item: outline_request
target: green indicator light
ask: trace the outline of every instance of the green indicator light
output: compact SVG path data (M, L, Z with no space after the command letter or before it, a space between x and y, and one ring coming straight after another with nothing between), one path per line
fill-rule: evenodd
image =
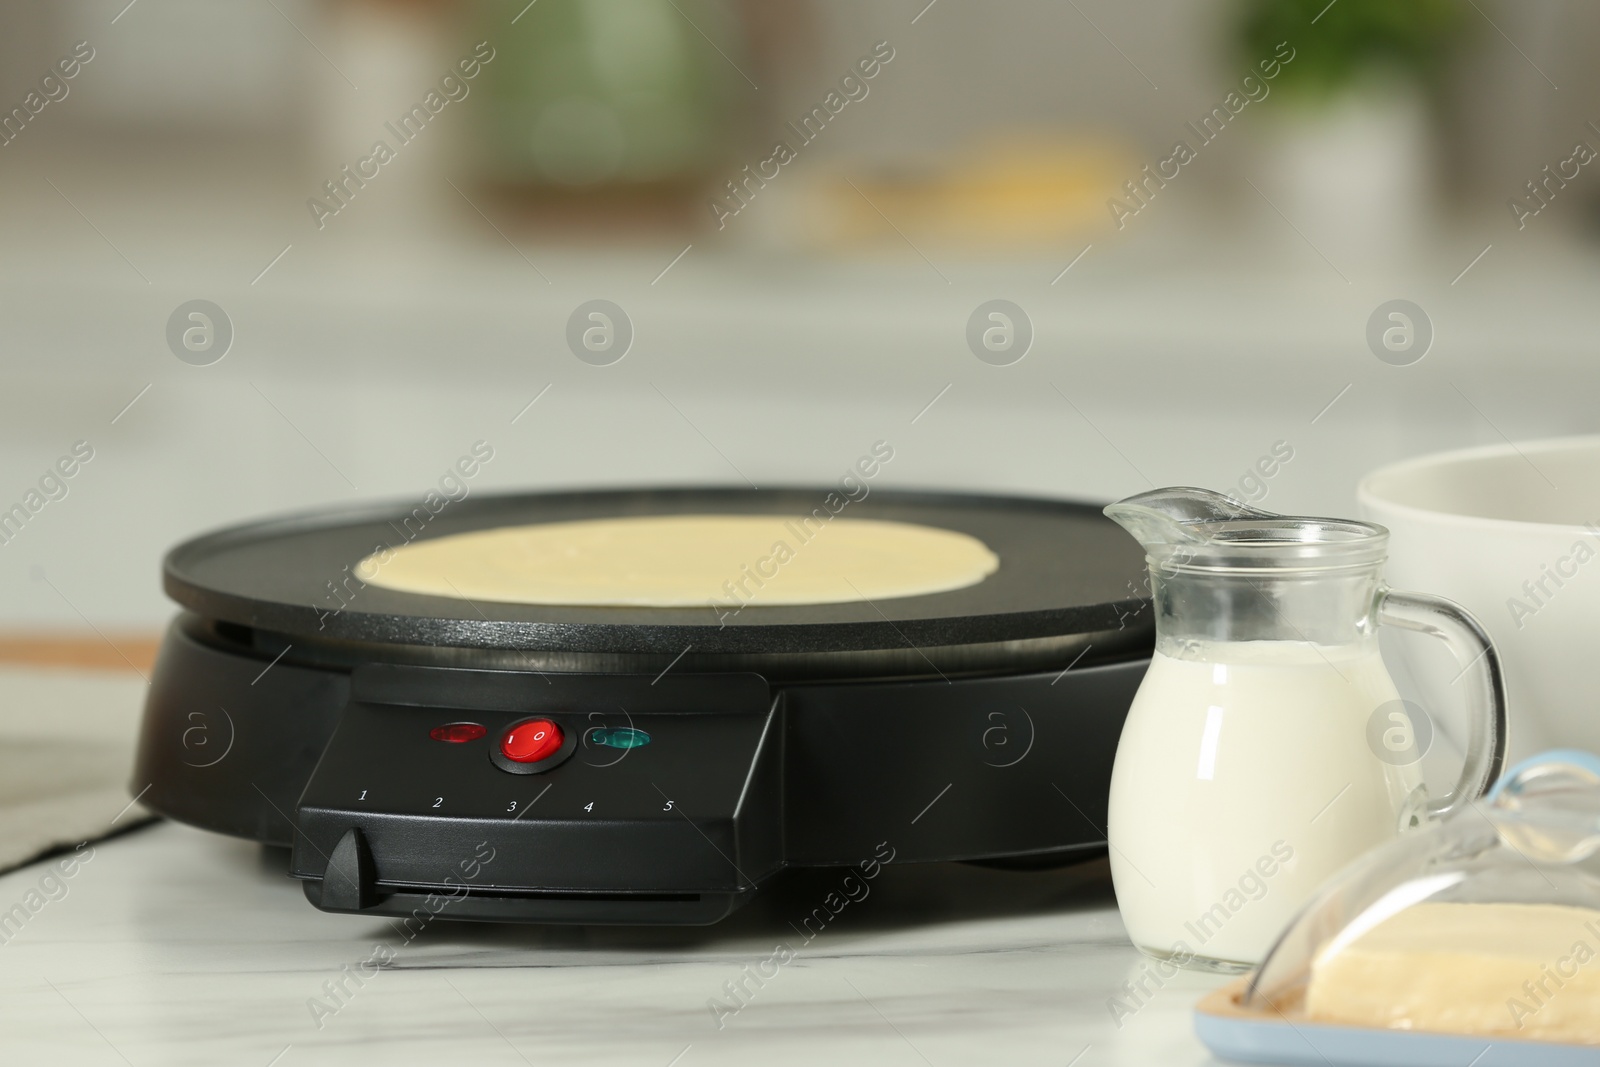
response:
M632 728L602 729L595 729L589 737L594 744L623 749L630 749L644 746L650 742L651 738L646 732Z

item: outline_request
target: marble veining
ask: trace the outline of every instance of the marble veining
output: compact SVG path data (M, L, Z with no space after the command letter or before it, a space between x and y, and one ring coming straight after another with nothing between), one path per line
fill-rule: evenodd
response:
M66 877L39 863L0 877L0 911L37 892L44 902L17 930L0 928L0 1062L99 1065L233 1064L290 1067L368 1062L435 1067L441 1063L674 1065L897 1064L1185 1065L1211 1062L1191 1033L1191 1006L1220 979L1186 973L1167 981L1118 1024L1107 1002L1144 970L1117 917L1104 861L1055 872L1013 872L959 865L886 865L864 898L850 903L808 941L800 922L839 883L841 871L793 872L728 921L709 928L539 927L435 921L408 943L393 922L316 912L284 873L285 853L163 822L102 843Z

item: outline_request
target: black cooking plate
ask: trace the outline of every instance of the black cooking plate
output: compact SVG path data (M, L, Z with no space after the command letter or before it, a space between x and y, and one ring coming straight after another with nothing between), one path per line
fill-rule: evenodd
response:
M1128 636L1143 564L1140 547L1094 506L1047 499L876 490L844 508L838 518L899 520L968 533L986 543L1001 559L998 571L974 586L947 592L850 604L748 606L722 624L713 608L582 607L497 603L403 593L350 581L354 594L342 608L329 587L381 544L399 546L417 501L329 510L223 529L177 545L164 560L164 589L175 600L205 618L307 640L487 649L629 654L802 654L985 644L1101 634ZM806 515L823 504L828 488L799 489L667 489L474 496L447 505L427 523L418 540L501 526L624 516L706 513Z

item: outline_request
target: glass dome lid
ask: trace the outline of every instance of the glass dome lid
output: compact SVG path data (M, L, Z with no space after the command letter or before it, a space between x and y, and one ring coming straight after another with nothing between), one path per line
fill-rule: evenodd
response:
M1581 751L1555 751L1530 759L1510 771L1486 798L1362 857L1324 886L1279 939L1247 985L1239 1004L1244 1008L1312 1023L1600 1046L1600 758Z

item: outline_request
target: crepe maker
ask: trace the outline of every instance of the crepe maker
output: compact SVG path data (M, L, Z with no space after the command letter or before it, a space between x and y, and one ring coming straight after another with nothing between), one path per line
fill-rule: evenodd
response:
M874 490L857 502L828 489L675 489L474 496L454 502L343 508L236 526L179 544L164 560L164 589L184 609L167 632L149 689L133 785L148 807L185 823L292 849L289 870L324 911L550 923L707 924L720 920L783 867L848 865L892 854L895 863L961 860L1045 867L1103 854L1109 777L1121 725L1154 643L1140 548L1092 505L1039 499ZM626 516L723 513L826 516L838 507L839 519L893 519L963 532L984 541L1000 559L998 571L967 589L865 602L727 609L547 606L413 595L360 582L352 568L380 546L507 525Z

